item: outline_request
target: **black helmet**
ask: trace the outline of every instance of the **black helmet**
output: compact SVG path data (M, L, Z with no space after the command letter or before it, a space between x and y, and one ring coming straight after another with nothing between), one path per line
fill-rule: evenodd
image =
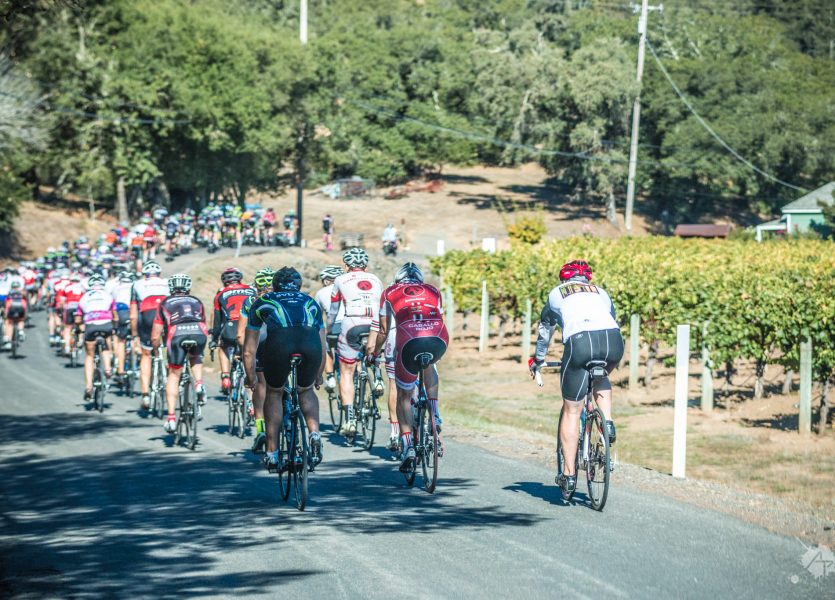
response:
M299 291L302 284L302 277L298 271L294 268L285 266L276 272L273 278L273 289L276 291Z

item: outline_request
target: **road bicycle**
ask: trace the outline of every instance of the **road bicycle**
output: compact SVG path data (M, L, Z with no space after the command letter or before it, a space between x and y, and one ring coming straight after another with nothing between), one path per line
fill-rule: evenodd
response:
M358 358L358 365L353 375L354 391L354 411L357 421L357 430L352 434L345 435L349 445L354 445L359 437L362 441L362 447L368 451L373 447L376 430L376 421L380 419L380 414L377 404L377 399L383 393L381 372L377 363L372 366L366 365L364 352L369 334L365 333L359 336L359 342L361 349Z
M247 428L251 425L252 417L250 410L252 404L249 391L245 385L245 376L243 364L237 352L233 351L231 358L230 392L227 397L229 433L234 436L236 430L239 438L245 438Z
M439 459L442 455L442 448L438 434L435 416L429 404L424 381L425 370L432 364L434 357L431 353L425 352L416 355L415 361L419 366L418 389L417 397L412 400L412 428L416 459L404 474L408 486L412 486L415 480L418 466L420 466L424 488L428 493L433 493L437 487Z
M167 376L166 367L164 363L162 350L159 348L151 351L151 374L149 382L150 410L150 414L162 420L167 415L166 394L166 384Z
M190 340L183 340L179 345L185 350L186 358L182 371L179 385L177 406L178 414L177 427L175 435L175 445L184 444L189 450L194 450L198 442L197 425L200 415L191 370L190 352L198 345L196 341Z
M279 430L278 450L279 450L277 471L282 498L287 502L292 486L297 509L303 511L308 499L308 478L311 458L306 429L304 416L300 408L297 377L298 367L302 360L302 354L292 354L290 360L291 370L284 391L283 423Z
M607 376L606 361L589 361L585 367L588 373L588 385L580 418L581 423L578 442L578 448L575 463L575 475L581 470L585 472L590 503L595 510L602 511L606 503L609 489L610 477L613 466L610 455L610 443L604 416L594 398L593 389L596 382L601 380ZM557 433L557 461L558 471L555 481L562 488L565 476L565 459L559 433L564 412L561 408ZM561 365L560 361L544 363L543 368L557 368ZM542 388L543 383L540 372L536 372L536 383ZM562 492L563 500L571 501L573 493Z
M93 394L92 398L93 404L93 408L103 413L105 397L108 389L104 360L102 358L102 352L106 345L106 338L110 336L101 330L94 333L95 338L93 380Z
M125 341L125 353L124 376L122 380L122 393L132 399L134 393L134 389L136 385L138 372L138 368L136 356L133 345L133 340L132 336L128 336Z

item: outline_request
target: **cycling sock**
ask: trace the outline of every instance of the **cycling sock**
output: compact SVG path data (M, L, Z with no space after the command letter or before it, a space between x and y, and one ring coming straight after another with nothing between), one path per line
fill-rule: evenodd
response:
M176 420L176 414L174 413L169 413L167 417L167 420L170 421Z
M349 421L354 420L355 416L354 412L354 408L352 405L348 405L350 406L345 407L346 419L347 420Z
M255 421L256 429L256 433L259 434L264 433L265 425L265 421L262 417L262 419L256 419Z
M400 433L399 421L390 421L391 431L391 437L399 437Z
M401 436L404 452L410 448L413 444L413 437L412 432L407 432L409 433L403 432Z

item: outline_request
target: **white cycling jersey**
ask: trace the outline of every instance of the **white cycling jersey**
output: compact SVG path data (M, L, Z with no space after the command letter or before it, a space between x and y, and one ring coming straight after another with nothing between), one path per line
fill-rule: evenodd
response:
M116 309L113 297L103 289L93 289L86 292L79 301L76 313L81 315L86 325L93 325L106 324L112 322L112 311Z
M109 290L106 289L114 298L117 310L125 310L129 308L133 283L121 282L117 280L116 285Z
M331 299L333 287L333 283L323 287L317 291L314 298L320 307L323 315L329 315L330 309L332 303ZM344 308L341 304L335 320L336 323L342 322L345 313Z
M338 276L334 282L331 295L331 304L328 315L328 321L329 325L336 321L340 308L344 306L344 317L356 320L368 320L368 323L378 318L379 313L380 299L383 289L382 283L378 277L365 271L355 270Z
M149 310L156 310L161 299L169 295L168 281L164 278L154 276L138 280L132 284L131 303L138 305L138 311L143 312Z
M24 280L22 276L18 274L11 274L4 277L0 278L0 296L4 297L8 295L11 289L12 283L16 281L20 283L21 288L23 288Z
M613 304L607 292L598 286L579 278L561 283L550 292L547 306L543 311L540 326L540 338L546 333L549 342L555 325L562 329L562 336L564 340L579 332L618 329ZM543 327L550 331L542 331Z

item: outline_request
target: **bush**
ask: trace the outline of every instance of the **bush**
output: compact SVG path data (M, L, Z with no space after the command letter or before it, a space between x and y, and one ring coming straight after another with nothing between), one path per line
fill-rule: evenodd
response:
M528 245L533 245L539 243L543 238L546 232L546 228L543 216L538 214L520 217L512 223L506 223L506 229L508 234L512 241L518 242Z

